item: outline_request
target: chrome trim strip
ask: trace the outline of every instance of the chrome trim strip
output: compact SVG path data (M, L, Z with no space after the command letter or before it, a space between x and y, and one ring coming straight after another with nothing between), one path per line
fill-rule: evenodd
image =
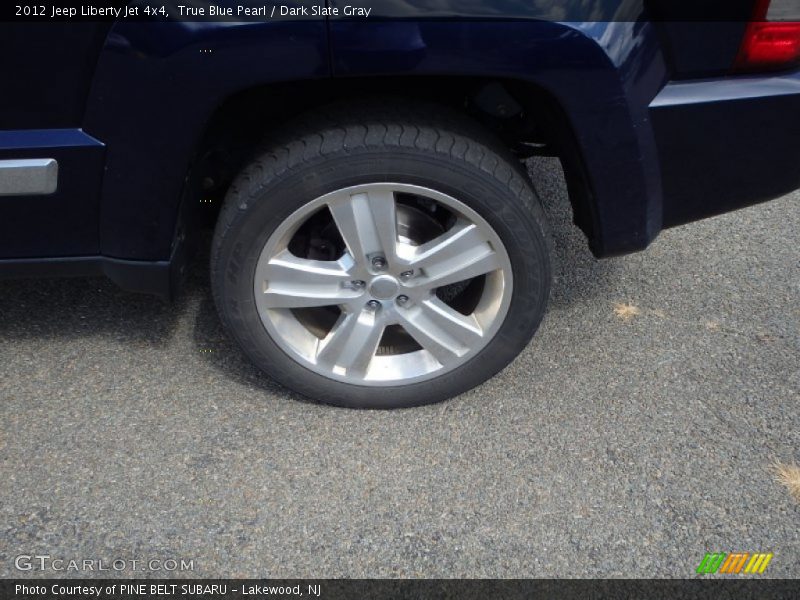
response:
M45 159L22 159L0 160L0 196L19 195L48 195L56 192L58 184L58 162L50 157Z
M755 98L765 98L788 95L800 95L800 70L788 74L760 76L740 76L734 77L671 82L666 85L650 104L650 109L682 105L743 100Z

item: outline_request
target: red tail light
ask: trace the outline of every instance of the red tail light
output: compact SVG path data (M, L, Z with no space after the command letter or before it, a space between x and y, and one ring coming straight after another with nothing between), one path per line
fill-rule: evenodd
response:
M757 0L755 12L752 20L748 25L736 62L735 71L760 71L787 68L800 64L800 13L800 3L795 0Z

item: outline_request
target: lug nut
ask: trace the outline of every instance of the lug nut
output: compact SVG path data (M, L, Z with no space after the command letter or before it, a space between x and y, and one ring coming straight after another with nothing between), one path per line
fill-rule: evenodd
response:
M397 297L396 302L398 305L402 306L406 304L409 300L408 296L403 295L401 295Z
M385 258L381 257L374 257L372 260L372 265L377 269L381 269L385 268L387 263L386 262Z
M366 285L367 284L363 281L361 280L351 281L351 287L354 289L363 289Z
M411 278L414 274L414 270L409 270L411 271L406 271L400 274L400 278L403 280L407 280Z
M367 302L367 307L371 310L376 311L380 309L381 308L381 304L379 301L375 300L369 300L371 301Z

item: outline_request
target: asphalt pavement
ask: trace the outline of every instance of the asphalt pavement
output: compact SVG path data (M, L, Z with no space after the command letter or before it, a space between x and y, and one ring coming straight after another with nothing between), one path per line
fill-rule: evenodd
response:
M706 552L773 552L766 576L800 577L800 507L769 470L773 462L800 462L800 194L663 233L645 253L597 262L572 222L558 163L544 158L531 165L556 239L556 277L549 311L537 336L514 364L485 385L445 404L394 412L353 411L306 403L261 375L225 336L215 313L204 266L198 265L185 293L172 307L150 297L123 292L101 279L0 281L0 577L51 576L426 577L691 577ZM124 561L122 571L68 571L69 560ZM40 554L62 561L62 571L40 570L22 557ZM167 571L179 560L191 561L192 571ZM155 558L160 570L138 571Z

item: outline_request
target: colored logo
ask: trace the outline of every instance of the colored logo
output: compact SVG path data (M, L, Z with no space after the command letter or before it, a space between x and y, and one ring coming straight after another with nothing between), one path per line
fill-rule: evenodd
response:
M773 557L773 553L732 553L728 554L720 552L721 553L706 553L696 572L700 574L763 574L769 563Z

